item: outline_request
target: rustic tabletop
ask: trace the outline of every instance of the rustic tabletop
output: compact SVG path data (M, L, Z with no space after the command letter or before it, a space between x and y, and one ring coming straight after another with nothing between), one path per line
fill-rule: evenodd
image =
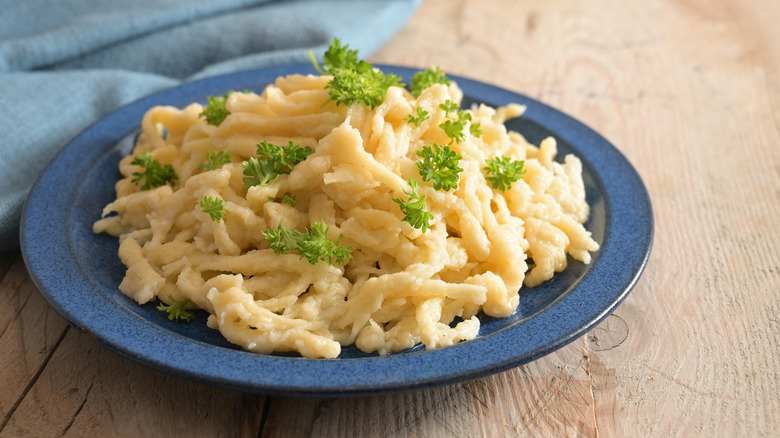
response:
M642 278L625 301L595 329L560 350L520 367L468 382L404 393L346 398L311 398L268 396L224 390L165 375L124 359L100 346L93 337L72 328L52 310L33 285L19 251L0 254L0 436L372 436L778 436L780 425L780 206L780 29L780 2L711 0L606 1L426 0L405 28L369 59L376 62L417 67L442 66L447 72L487 82L534 98L574 116L606 137L632 162L646 183L654 206L656 227L653 252Z

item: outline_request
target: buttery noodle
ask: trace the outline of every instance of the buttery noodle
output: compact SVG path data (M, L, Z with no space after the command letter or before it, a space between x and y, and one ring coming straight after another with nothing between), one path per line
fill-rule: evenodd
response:
M124 177L116 185L117 199L108 205L93 230L120 237L119 256L128 269L118 289L139 303L189 299L190 305L209 312L208 326L221 332L230 342L257 353L293 351L309 358L335 358L346 345L383 355L422 343L428 348L439 348L476 337L479 329L478 311L493 317L507 317L516 310L520 287L539 285L567 266L567 256L588 264L598 245L583 225L588 216L580 159L568 154L562 163L556 162L556 141L549 137L535 147L516 132L507 132L504 121L521 115L525 108L515 104L495 109L482 104L466 110L484 133L450 145L462 158L459 186L451 191L434 190L430 182L423 182L414 163L422 146L450 141L439 126L446 118L439 105L448 100L460 104L463 94L456 84L431 86L416 99L404 88L390 87L384 102L373 110L359 103L346 108L330 103L326 85L331 76L293 75L278 78L261 93L231 93L226 104L231 114L218 126L207 125L199 116L203 107L195 102L182 110L165 106L153 107L145 114L133 156L146 151L163 164L171 164L180 178L174 188L168 185L143 191L131 182L132 156L123 157L118 168ZM293 253L276 256L261 233L280 224L301 230L323 220L329 227L328 238L346 237L338 244L354 246L353 258L345 265L313 264ZM242 161L254 156L260 140L284 146L289 140L314 149L314 154L268 185L244 189ZM502 155L525 161L525 175L503 193L490 187L484 176L485 160ZM430 229L424 233L407 223L393 198L407 199L410 177L420 182L418 193L425 196L432 218ZM199 169L209 150L234 151L232 162L213 170ZM206 196L222 199L227 216L215 222L196 203ZM405 120L420 107L431 115L418 126ZM295 207L277 201L286 193L297 196Z

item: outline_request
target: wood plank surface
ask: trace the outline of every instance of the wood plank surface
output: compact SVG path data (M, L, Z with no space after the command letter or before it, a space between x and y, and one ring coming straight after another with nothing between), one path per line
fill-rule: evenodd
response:
M780 2L711 0L605 1L547 0L425 0L408 24L369 60L418 67L441 66L448 72L488 82L532 97L574 116L607 137L634 165L648 187L654 207L656 230L653 253L640 282L620 307L591 332L554 353L518 368L464 383L406 393L346 398L269 397L218 389L154 372L106 350L91 336L69 327L48 305L32 284L18 251L0 255L0 437L33 436L342 436L575 436L579 437L692 436L743 437L780 436L780 223Z

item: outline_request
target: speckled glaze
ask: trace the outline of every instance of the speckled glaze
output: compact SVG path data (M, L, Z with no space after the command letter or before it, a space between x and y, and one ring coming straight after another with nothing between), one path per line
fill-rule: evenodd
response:
M194 82L153 95L116 111L81 133L56 157L34 187L25 207L20 234L24 258L35 284L54 309L75 327L92 333L102 345L130 359L160 371L207 384L250 392L293 395L347 395L400 391L453 383L494 373L537 359L578 338L609 314L625 298L638 279L649 257L653 236L653 215L649 196L638 174L624 156L600 135L570 117L535 100L484 83L453 76L465 94L464 107L478 101L494 106L515 102L528 106L525 115L506 124L536 144L549 134L557 138L560 158L571 151L583 160L587 198L592 208L587 226L601 246L589 266L571 260L568 269L540 287L522 289L517 314L500 320L481 316L482 327L477 339L439 350L427 351L420 347L384 357L364 354L349 346L338 359L315 360L289 355L263 355L245 352L226 342L219 332L206 328L206 314L200 311L192 324L170 322L152 305L139 306L116 289L126 270L118 259L116 238L91 233L92 223L99 218L103 207L114 198L118 159L130 152L144 112L154 105L183 105L232 90L260 90L278 76L294 73L315 73L310 65L293 65L237 73ZM409 79L415 70L390 66L378 67Z

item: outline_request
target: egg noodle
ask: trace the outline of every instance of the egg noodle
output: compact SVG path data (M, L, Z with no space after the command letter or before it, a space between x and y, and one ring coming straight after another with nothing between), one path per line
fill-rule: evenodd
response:
M226 98L227 118L216 127L202 120L203 106L195 102L183 109L159 105L146 112L133 154L122 159L118 167L123 177L116 185L117 199L104 208L104 217L94 224L94 231L120 237L119 256L128 269L118 290L141 304L159 300L167 304L188 300L188 307L208 311L208 326L221 332L228 341L257 353L292 351L308 358L335 358L343 346L354 345L361 351L383 355L423 344L432 350L476 337L480 328L478 311L492 317L506 317L516 312L520 287L539 285L567 267L567 256L588 264L598 245L583 225L589 215L580 160L571 154L556 162L556 140L547 138L537 147L503 125L507 119L521 115L525 108L515 104L497 108L481 105L463 110L482 131L453 142L441 128L449 114L440 106L448 101L461 104L463 94L456 83L431 85L416 97L402 87L390 87L384 101L373 109L361 103L343 106L328 100L328 75L292 75L279 78L260 93L234 92ZM281 225L302 231L320 221L326 223L328 239L354 249L347 263L309 262L294 252L276 254L262 232ZM255 156L261 140L280 146L292 142L314 149L304 160L266 185L245 186L243 162ZM417 151L434 143L447 144L461 156L457 188L439 191L419 177ZM134 158L144 152L176 170L177 182L145 190L133 183ZM485 160L501 156L524 161L523 176L503 192L490 186L485 173ZM407 223L396 199L407 199L412 190L409 180L417 181L432 219L426 232ZM224 201L224 216L215 221L198 203L207 197ZM211 170L203 167L209 151L232 151L230 161ZM429 116L417 125L407 119L421 107Z

